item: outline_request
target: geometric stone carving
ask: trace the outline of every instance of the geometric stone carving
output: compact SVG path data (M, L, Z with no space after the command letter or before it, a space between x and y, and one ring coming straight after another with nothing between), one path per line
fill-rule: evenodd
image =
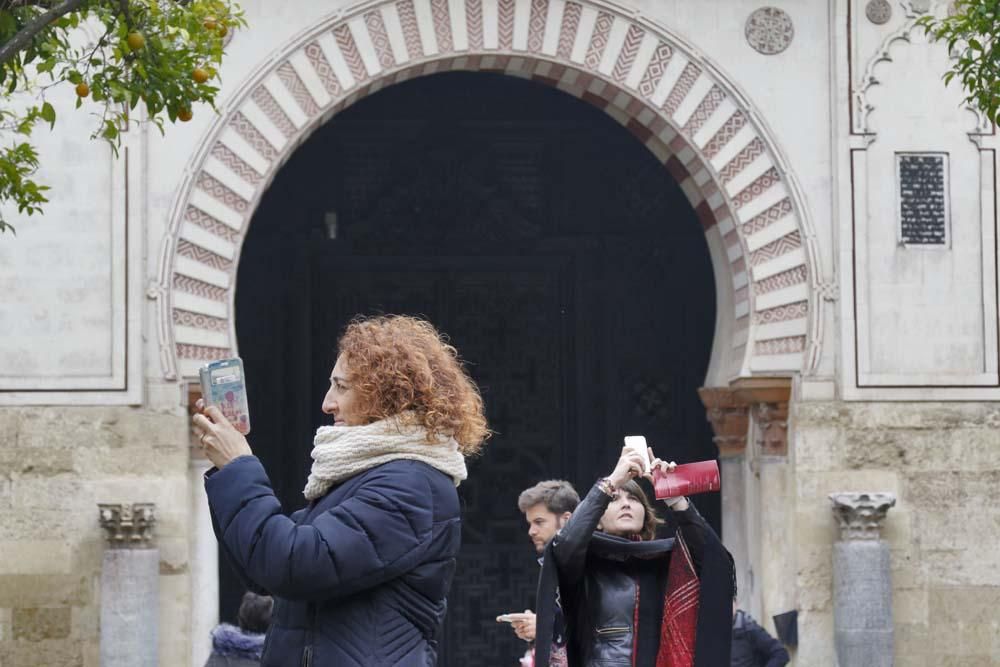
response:
M720 458L730 458L741 455L745 450L747 433L749 421L748 406L740 402L735 398L731 389L727 388L714 388L705 387L698 390L701 399L707 410L707 417L712 426L714 435L713 440L718 448Z
M153 528L155 524L155 507L153 503L113 504L98 503L100 524L106 531L110 549L148 549L153 548Z
M842 541L859 540L880 540L881 523L885 518L888 510L896 504L895 494L884 492L865 493L861 492L837 492L828 495L833 504L833 511L841 527L841 537Z
M754 377L735 380L727 387L707 387L699 389L699 395L707 410L707 417L713 427L714 439L721 459L744 454L751 412L756 426L755 440L757 453L768 456L787 456L787 424L788 406L791 390L791 380L787 378L772 378Z
M781 403L760 403L755 406L754 411L755 423L757 427L757 446L759 454L770 456L787 456L787 428L788 406L786 401Z
M748 19L745 26L745 37L752 48L765 55L773 55L783 52L790 44L794 36L794 28L790 16L784 11L775 7L764 7L753 12Z
M886 23L891 19L892 13L892 7L888 0L870 0L866 7L866 16L873 24L882 25Z

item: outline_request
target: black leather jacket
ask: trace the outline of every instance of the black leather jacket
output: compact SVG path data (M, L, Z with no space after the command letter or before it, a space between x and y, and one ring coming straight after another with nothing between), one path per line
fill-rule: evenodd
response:
M636 592L638 571L641 564L632 559L613 560L588 555L588 543L611 499L595 485L577 508L568 522L552 541L552 552L558 565L560 586L572 586L573 592L563 589L563 596L572 595L577 613L567 613L567 624L573 623L580 613L585 614L591 637L577 637L584 667L631 666L634 645ZM699 574L704 542L704 531L712 530L691 503L686 511L672 513L691 553L696 569Z

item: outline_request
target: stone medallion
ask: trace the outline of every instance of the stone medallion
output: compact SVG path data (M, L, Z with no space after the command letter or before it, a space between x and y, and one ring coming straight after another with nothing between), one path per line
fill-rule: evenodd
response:
M866 16L873 24L882 25L886 23L891 19L892 9L890 2L887 0L870 0L866 6Z
M764 7L753 12L747 20L745 28L745 35L750 46L760 53L767 55L773 55L783 52L790 44L794 35L794 28L790 16L784 11L775 7Z

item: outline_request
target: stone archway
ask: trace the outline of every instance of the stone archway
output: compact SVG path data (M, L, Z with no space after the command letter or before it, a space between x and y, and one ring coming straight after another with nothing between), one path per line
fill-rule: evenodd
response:
M703 225L721 276L719 305L731 304L731 312L721 314L713 363L720 377L790 374L813 368L819 356L820 309L816 305L817 252L800 193L772 137L743 94L705 57L661 25L599 0L387 0L361 3L298 35L239 88L193 157L173 210L161 251L159 284L149 292L159 299L161 365L167 379L194 378L204 361L236 354L233 294L241 245L254 209L280 166L312 131L339 111L378 89L407 79L449 70L492 71L543 82L600 108L624 125L656 155L679 183Z

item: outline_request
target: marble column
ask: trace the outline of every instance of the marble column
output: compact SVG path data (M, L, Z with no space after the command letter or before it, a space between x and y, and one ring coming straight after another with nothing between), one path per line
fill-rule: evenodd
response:
M102 667L156 667L158 659L159 591L159 552L153 542L153 528L155 524L155 506L151 503L130 504L98 504L101 527L105 528L108 545L103 558L100 589L100 663Z
M889 547L880 535L881 524L889 510L897 501L892 493L839 492L830 494L834 513L841 527L841 539L835 543L833 552L835 645L839 664L843 667L862 665L869 667L890 667L893 663L894 646L892 608L892 588Z
M192 452L189 468L191 496L191 546L189 562L191 566L191 658L193 667L199 667L205 664L211 653L211 631L219 621L219 601L218 548L204 487L204 475L211 467L211 463L198 453Z

